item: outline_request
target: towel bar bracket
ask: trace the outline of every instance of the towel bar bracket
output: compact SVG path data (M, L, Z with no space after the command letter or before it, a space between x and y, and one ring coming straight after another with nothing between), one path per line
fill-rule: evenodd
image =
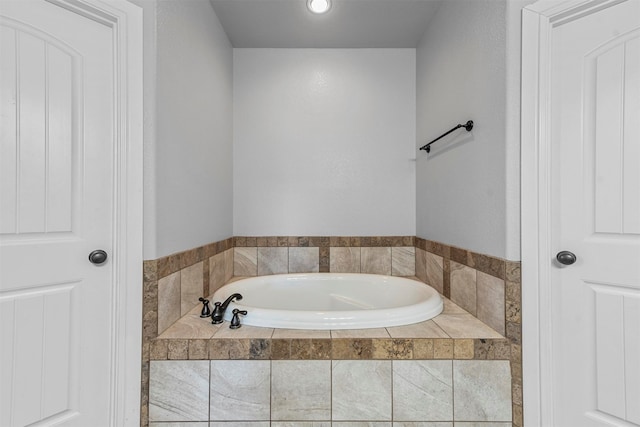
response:
M428 153L430 153L430 145L449 134L454 131L460 128L465 128L465 130L469 132L473 129L474 123L471 119L464 124L459 124L450 130L421 147L420 148L419 150L424 150Z

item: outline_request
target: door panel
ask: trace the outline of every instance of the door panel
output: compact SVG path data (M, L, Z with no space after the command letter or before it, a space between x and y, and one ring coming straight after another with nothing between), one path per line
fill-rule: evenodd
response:
M551 32L551 131L552 251L570 250L577 255L577 263L566 266L555 262L552 277L552 322L554 333L551 348L555 425L564 427L640 425L638 418L640 347L640 237L638 225L640 220L640 139L637 127L640 114L640 0L627 0L596 9L555 26Z
M86 256L94 249L104 249L112 256L114 209L114 73L112 28L45 1L2 1L0 9L1 52L0 141L0 291L0 339L3 344L0 353L0 426L44 425L93 426L108 425L111 412L113 340L112 323L114 268L111 258L102 266L91 265Z
M71 232L72 160L73 142L71 114L79 112L79 108L73 106L73 93L79 93L78 81L73 81L73 63L82 62L78 55L73 56L59 47L27 32L14 29L7 25L0 28L3 47L4 57L16 59L3 61L2 95L11 98L12 103L3 102L6 118L2 123L14 132L3 134L2 154L4 173L2 183L3 201L12 207L12 211L4 214L0 232L7 234L43 233L61 231Z

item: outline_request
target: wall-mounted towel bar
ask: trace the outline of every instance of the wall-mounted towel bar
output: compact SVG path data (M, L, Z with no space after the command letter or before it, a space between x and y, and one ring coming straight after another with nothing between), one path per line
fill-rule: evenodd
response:
M473 128L474 124L472 120L468 120L466 124L459 124L450 130L421 147L420 148L419 150L425 150L428 154L430 151L430 145L449 134L454 131L460 128L464 127L467 131L471 131Z

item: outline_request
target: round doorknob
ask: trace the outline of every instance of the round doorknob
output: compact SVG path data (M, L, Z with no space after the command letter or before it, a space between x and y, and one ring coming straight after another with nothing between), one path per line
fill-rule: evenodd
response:
M571 265L575 263L577 259L576 255L569 251L560 251L556 256L557 261L560 263L564 265Z
M90 262L96 265L99 265L104 263L107 259L107 253L103 250L94 250L89 254L88 258Z

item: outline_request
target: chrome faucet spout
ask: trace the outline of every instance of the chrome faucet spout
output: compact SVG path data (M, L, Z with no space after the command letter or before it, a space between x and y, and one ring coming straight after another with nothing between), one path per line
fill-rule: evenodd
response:
M215 302L213 312L211 315L212 319L212 324L218 324L223 322L223 317L226 310L229 304L235 299L240 300L243 298L241 294L237 293L234 293L226 299L223 303L219 302Z

